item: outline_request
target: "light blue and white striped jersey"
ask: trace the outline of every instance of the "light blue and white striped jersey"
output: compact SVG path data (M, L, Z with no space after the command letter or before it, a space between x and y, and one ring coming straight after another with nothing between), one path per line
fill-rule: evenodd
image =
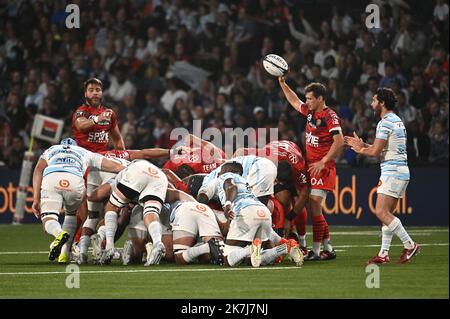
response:
M237 216L241 210L246 207L253 205L261 206L265 207L248 188L247 180L241 176L237 174L231 173L224 173L217 178L217 191L221 204L224 205L226 201L226 196L224 188L224 182L228 179L232 179L237 187L237 194L232 203L231 209Z
M46 161L48 166L44 169L43 176L47 175L54 172L64 172L73 174L82 178L88 167L95 167L100 169L103 157L102 155L91 152L81 147L73 145L54 145L49 148L42 154L40 158Z
M393 176L401 180L409 180L409 171L407 163L407 138L406 129L401 119L395 114L389 111L381 120L377 125L376 138L386 140L386 145L382 151L381 160L381 174L386 175Z
M249 175L251 168L252 170L253 165L257 165L258 161L258 157L254 155L248 155L244 156L239 156L231 159L226 162L236 162L241 164L243 168L243 172L242 177L246 180Z
M221 169L221 165L208 174L203 180L202 185L199 190L198 193L204 193L210 200L214 198L215 196L216 188L217 176Z

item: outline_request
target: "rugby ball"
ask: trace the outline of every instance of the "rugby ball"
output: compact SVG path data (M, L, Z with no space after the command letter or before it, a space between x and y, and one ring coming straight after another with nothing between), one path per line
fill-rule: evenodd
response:
M277 77L284 76L288 71L288 67L289 69L287 62L281 57L275 54L269 54L264 57L262 62L265 70L270 74Z

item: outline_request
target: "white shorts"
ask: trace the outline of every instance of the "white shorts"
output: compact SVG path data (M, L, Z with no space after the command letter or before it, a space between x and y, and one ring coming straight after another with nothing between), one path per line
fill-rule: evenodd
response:
M274 183L277 176L277 168L274 163L270 160L266 158L258 158L256 162L252 166L247 177L248 184L251 188L253 194L258 197L274 194Z
M256 238L260 238L263 242L268 240L272 229L272 221L271 214L267 207L259 205L251 205L243 208L235 218L230 223L227 239L240 241L251 242Z
M383 194L396 198L402 198L405 192L409 182L409 180L401 180L394 177L396 176L391 176L381 175L380 178L377 190L377 193L382 194Z
M136 205L133 209L131 213L129 225L128 224L129 232L129 237L135 237L132 235L135 234L141 234L143 233L148 234L148 231L143 220L143 207L139 205ZM161 223L162 233L162 235L168 235L172 234L170 227ZM143 237L139 235L140 236L134 236L137 237Z
M63 206L66 212L75 212L81 204L85 191L85 187L83 178L70 173L60 172L54 172L43 177L41 188L41 213L58 213Z
M164 202L168 186L168 181L166 175L158 168L149 162L144 160L140 160L131 163L125 170L118 182L139 193L139 201L142 202L142 199L147 196L155 196Z
M171 224L173 232L182 231L192 234L192 237L202 237L215 236L222 237L222 235L214 213L208 206L197 202L185 202L176 208L174 220Z
M87 195L90 196L97 188L116 176L118 174L97 170L99 169L93 169L88 172L87 179ZM101 212L103 209L103 202L97 202L87 201L89 211L97 212Z

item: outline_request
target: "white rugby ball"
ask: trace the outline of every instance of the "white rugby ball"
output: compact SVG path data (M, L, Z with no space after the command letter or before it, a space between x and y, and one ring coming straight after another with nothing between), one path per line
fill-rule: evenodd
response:
M269 54L264 57L262 62L265 70L270 74L274 76L279 77L285 75L288 71L289 68L287 63L282 57L275 54Z

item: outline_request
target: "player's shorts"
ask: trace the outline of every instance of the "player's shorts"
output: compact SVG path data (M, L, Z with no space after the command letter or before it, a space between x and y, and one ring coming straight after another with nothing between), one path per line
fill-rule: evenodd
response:
M88 171L89 172L87 176L87 195L89 196L100 186L116 176L117 174L94 169ZM95 212L101 212L103 209L103 202L96 202L88 201L88 210Z
M381 175L379 181L377 191L378 194L383 194L396 198L402 198L405 192L409 182L409 180L402 180L398 179L394 176L385 175Z
M155 197L161 200L162 204L165 199L168 186L168 181L166 175L154 165L146 161L139 161L133 162L126 168L118 182L136 192L139 197L139 201L141 202L147 197Z
M195 202L185 202L176 208L176 211L172 212L175 216L173 221L171 224L173 233L181 231L190 233L193 237L204 237L215 236L222 237L222 235L214 213L211 208L206 205Z
M320 174L316 175L310 175L309 172L307 176L308 180L308 183L311 190L317 189L325 191L333 191L335 187L336 177L336 169L333 165L333 167L326 167L322 170Z
M257 237L263 241L267 241L271 232L272 224L271 214L267 207L260 205L250 205L240 210L239 214L234 217L230 224L227 239L240 241L251 242Z
M83 178L70 173L60 172L54 172L43 177L41 188L41 213L58 213L63 206L66 212L75 212L81 204L85 191L85 187Z
M145 239L148 235L148 231L143 220L143 207L137 204L133 209L131 213L130 220L128 227L128 234L129 238L138 238ZM168 226L161 223L162 235L170 235L173 233Z
M256 162L252 166L247 177L248 184L251 188L252 192L256 197L260 197L268 195L272 195L274 192L274 184L277 174L277 168L273 162L266 158L258 158Z

